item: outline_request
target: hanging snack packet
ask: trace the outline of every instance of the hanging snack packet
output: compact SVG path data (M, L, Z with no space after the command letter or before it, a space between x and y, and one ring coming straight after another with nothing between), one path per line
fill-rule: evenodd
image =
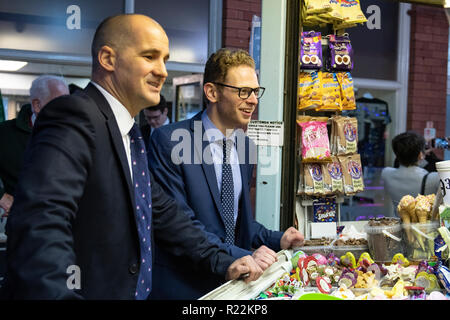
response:
M307 15L311 15L321 13L327 12L332 10L329 0L304 0L305 11Z
M343 178L342 169L339 161L336 156L331 156L332 162L322 164L322 169L324 180L324 188L326 194L344 194L343 183Z
M328 20L329 23L341 23L344 21L343 17L341 13L341 7L340 0L329 0L330 8L331 6L331 11L324 13L319 14L319 17Z
M304 177L305 181L304 184L304 190L305 194L310 195L324 195L324 187L322 171L321 165L317 163L305 163L304 166Z
M323 72L321 73L322 77L321 82L322 103L321 107L316 109L316 111L342 111L341 104L341 95L340 86L339 82L335 73Z
M332 198L321 198L313 200L313 216L314 222L336 222L337 211L336 203L336 199Z
M298 82L298 110L304 110L318 108L322 103L321 93L320 76L320 72L313 71L315 72L300 72Z
M331 159L327 127L327 117L316 117L302 116L298 118L297 122L300 126L302 130L301 135L301 149L303 162L311 162L330 161Z
M328 51L327 68L330 72L345 71L351 71L353 68L353 50L347 33L346 35L340 36L331 35L327 36L329 40L328 43Z
M307 32L302 32L300 46L300 69L320 70L323 65L322 60L322 38L320 32L309 31Z
M364 184L362 174L362 169L361 162L359 154L352 154L354 155L340 156L338 157L341 164L343 175L344 191L345 195L353 195L360 192L364 191Z
M336 116L332 118L332 125L334 128L334 132L335 138L333 141L334 145L333 150L334 154L338 155L353 154L357 152L358 134L357 119L349 117Z
M342 110L355 110L356 108L356 104L355 100L353 80L351 75L350 72L340 72L342 73L337 73L337 78L340 85L341 97L341 104Z
M340 1L341 5L341 13L343 16L345 25L346 24L355 24L368 22L362 11L360 5L360 1L358 0L342 0Z

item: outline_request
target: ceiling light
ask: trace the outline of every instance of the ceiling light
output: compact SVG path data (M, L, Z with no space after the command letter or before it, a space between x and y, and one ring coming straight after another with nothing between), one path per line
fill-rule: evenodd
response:
M0 71L17 71L29 63L27 62L19 61L7 60L0 60Z

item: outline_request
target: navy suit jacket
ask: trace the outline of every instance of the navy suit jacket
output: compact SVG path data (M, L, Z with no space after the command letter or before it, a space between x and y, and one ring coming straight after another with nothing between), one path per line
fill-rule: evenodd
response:
M276 251L280 251L280 243L282 232L268 230L261 224L255 221L253 217L249 191L253 168L251 151L255 151L255 145L242 133L241 138L236 138L236 146L239 155L242 184L242 193L239 205L235 236L235 245L224 244L225 234L225 227L214 165L209 159L207 139L203 140L204 130L201 120L201 112L193 118L161 127L155 130L150 140L149 157L149 164L155 178L167 192L177 200L185 214L191 218L205 233L210 241L216 244L236 258L252 254L252 249L265 245ZM154 299L195 299L207 293L221 284L224 280L194 270L187 264L167 251L159 247L157 242L156 254L157 258L154 270L155 275L154 290L151 296Z
M7 224L7 261L6 288L11 298L24 299L134 299L140 263L138 236L135 217L134 193L128 163L120 132L112 110L103 95L90 83L85 90L53 100L39 114L27 149L14 203ZM166 194L152 177L152 243L155 239L172 254L185 257L186 261L207 273L212 272L223 277L228 267L234 259L208 241L204 235L179 209L173 199ZM80 271L81 289L72 289L67 286L74 272L67 269L72 265L78 266Z

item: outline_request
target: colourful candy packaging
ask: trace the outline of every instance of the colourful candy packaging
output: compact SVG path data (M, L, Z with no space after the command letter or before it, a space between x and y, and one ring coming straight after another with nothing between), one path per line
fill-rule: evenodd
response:
M313 210L314 222L335 222L336 220L336 202L334 198L320 198L318 199L313 201Z
M348 34L341 36L329 35L328 47L328 51L327 68L330 72L345 71L351 71L354 65L353 60L353 50Z
M302 32L301 38L300 49L300 68L303 69L315 70L319 70L323 67L322 58L322 38L320 32L309 31L307 32Z
M450 292L450 270L446 267L444 265L440 265L437 270L436 274L442 285L446 290L449 294Z

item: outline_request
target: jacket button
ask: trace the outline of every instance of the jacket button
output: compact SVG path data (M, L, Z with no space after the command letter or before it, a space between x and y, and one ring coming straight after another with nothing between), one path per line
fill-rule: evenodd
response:
M138 268L137 264L132 264L129 268L129 272L132 274L136 274L138 270Z

